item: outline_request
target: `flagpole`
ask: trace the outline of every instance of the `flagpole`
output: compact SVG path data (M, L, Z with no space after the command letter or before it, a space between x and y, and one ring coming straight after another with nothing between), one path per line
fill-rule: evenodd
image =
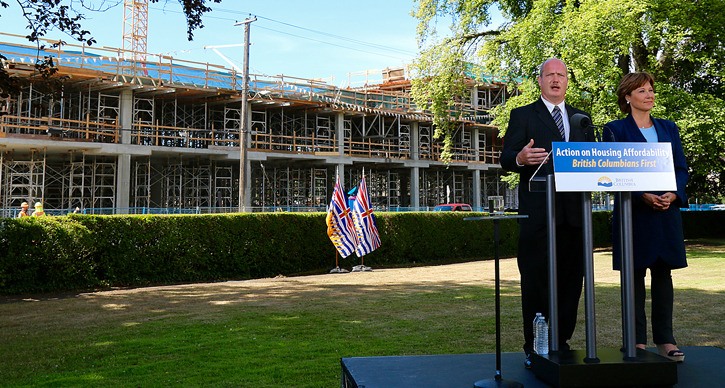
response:
M357 188L357 192L354 200L352 212L357 235L359 239L359 244L356 248L356 254L361 258L361 264L353 267L351 272L369 271L373 269L364 265L364 256L377 249L380 245L379 233L378 233L372 206L370 202L367 186L365 179L365 172L363 168L361 181Z
M332 197L328 209L328 213L326 221L328 226L328 235L331 239L335 248L335 267L329 273L346 273L350 271L339 268L339 255L342 254L346 256L354 252L354 247L350 247L350 238L357 238L353 234L354 232L352 223L347 206L339 179L339 175L337 175Z
M361 271L365 271L369 268L364 265L364 255L362 255L361 257L360 255L361 260L360 269ZM362 175L362 180L366 179L365 178L365 169L363 166ZM358 187L358 194L360 194L360 191Z

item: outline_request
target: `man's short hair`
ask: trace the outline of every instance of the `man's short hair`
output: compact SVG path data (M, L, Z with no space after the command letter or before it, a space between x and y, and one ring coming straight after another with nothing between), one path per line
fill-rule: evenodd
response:
M555 60L561 61L565 66L568 72L568 68L564 62L560 59L555 57L552 57L545 60L539 65L538 72L538 77L542 77L543 75L543 69L545 65L546 64L550 61Z

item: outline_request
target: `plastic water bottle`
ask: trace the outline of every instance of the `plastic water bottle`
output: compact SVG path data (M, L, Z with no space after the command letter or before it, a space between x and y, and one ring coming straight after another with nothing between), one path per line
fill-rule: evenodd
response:
M548 329L548 325L542 313L536 313L536 316L533 322L534 330L534 352L540 355L544 355L548 354L549 350Z

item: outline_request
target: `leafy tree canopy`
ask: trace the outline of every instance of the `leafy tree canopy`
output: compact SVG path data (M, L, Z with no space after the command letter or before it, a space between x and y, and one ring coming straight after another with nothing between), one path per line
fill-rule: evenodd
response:
M623 116L616 104L616 87L622 75L632 71L647 71L656 79L657 103L652 116L674 120L679 126L691 173L688 189L690 197L703 201L723 201L725 189L725 91L725 47L722 36L725 31L725 0L702 0L687 2L676 0L576 0L417 0L418 36L421 52L414 67L425 81L413 83L414 97L419 105L433 108L437 124L452 117L435 106L451 108L463 81L465 62L475 63L487 74L509 78L523 77L523 81L510 86L518 89L519 94L494 110L496 125L505 133L510 109L534 101L539 93L535 77L539 64L549 57L557 57L568 63L570 79L566 102L590 112L595 123L602 124ZM493 27L491 15L499 9L507 23ZM451 22L441 35L438 30L443 21Z

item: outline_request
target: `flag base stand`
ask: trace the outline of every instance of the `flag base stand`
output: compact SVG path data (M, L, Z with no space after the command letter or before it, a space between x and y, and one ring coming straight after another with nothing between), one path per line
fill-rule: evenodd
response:
M339 265L339 253L336 249L335 254L336 252L335 262L336 260L336 267L329 271L331 272L328 273L348 273L349 271L345 269L340 268Z
M372 268L364 265L357 265L353 267L352 268L352 272L367 272L372 271Z
M334 268L328 273L348 273L349 271L345 269L341 268L339 266Z

